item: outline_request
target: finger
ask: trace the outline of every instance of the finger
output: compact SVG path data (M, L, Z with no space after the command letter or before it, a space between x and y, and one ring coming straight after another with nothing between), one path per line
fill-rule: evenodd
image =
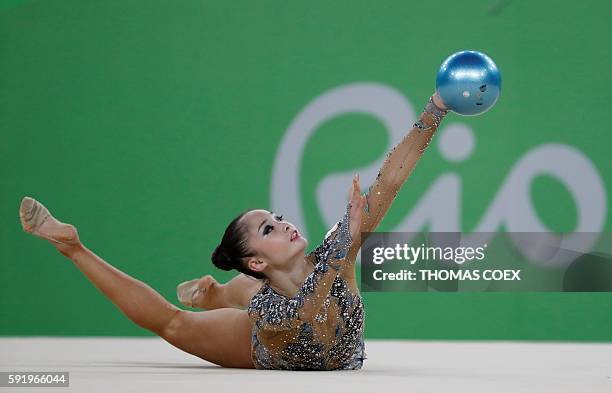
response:
M362 213L363 203L361 198L355 200L354 204L352 205L350 214L353 219L360 219Z
M360 193L359 192L355 192L352 197L351 204L352 202L353 207L358 208L361 203L360 199L361 199Z
M349 200L352 201L354 193L354 183L352 183L347 191L346 197L348 201Z

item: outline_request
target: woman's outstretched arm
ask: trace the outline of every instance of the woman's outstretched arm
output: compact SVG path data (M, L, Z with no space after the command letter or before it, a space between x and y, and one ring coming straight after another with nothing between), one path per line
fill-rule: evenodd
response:
M250 322L246 311L231 309L223 309L205 312L192 312L179 309L146 284L126 274L105 261L82 244L75 228L71 225L62 223L55 219L42 204L30 198L24 198L21 205L20 212L23 228L27 232L50 241L62 254L72 260L77 268L135 324L153 332L178 348L208 361L224 366L233 367L253 367L250 357Z
M410 131L389 153L376 179L366 194L366 207L362 216L361 231L363 233L374 231L390 207L403 184L411 173L430 142L440 123L447 113L447 109L438 95L434 94L429 100L418 120ZM360 247L362 239L355 238L348 258L353 260Z

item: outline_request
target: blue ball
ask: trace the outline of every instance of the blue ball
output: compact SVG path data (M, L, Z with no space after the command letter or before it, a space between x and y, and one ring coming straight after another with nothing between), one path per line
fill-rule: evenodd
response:
M501 91L501 75L497 66L489 56L477 51L461 51L451 55L441 65L436 77L436 89L446 106L451 110L462 115L478 115L488 110L496 103Z

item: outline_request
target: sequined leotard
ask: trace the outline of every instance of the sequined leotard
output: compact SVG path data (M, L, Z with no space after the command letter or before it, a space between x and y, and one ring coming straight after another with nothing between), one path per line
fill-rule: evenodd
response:
M365 358L363 336L364 309L360 294L351 292L346 281L338 274L349 264L347 257L352 241L349 230L348 213L350 209L350 203L343 218L330 232L322 244L307 256L307 260L314 264L314 270L306 279L295 297L288 298L274 291L266 281L251 301L248 309L249 315L254 321L252 341L252 357L256 368L271 369L312 370L360 369Z
M305 257L315 266L313 272L308 276L295 297L289 298L276 292L266 280L249 304L248 313L253 322L252 337L252 360L257 369L316 370L358 369L362 367L365 351L363 335L364 327L364 308L360 294L354 283L354 260L364 237L352 240L349 229L349 204L343 217L327 234L322 244ZM427 146L446 112L436 107L430 99L425 109L411 131L389 154L375 181L366 194L367 205L362 216L361 231L372 233L390 206L397 193Z

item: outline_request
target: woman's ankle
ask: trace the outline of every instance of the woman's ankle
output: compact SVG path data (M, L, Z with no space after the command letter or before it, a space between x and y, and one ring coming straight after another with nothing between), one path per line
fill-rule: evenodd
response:
M57 250L63 255L72 260L74 260L78 255L83 253L86 251L86 247L78 240L74 243L56 243L54 244Z

